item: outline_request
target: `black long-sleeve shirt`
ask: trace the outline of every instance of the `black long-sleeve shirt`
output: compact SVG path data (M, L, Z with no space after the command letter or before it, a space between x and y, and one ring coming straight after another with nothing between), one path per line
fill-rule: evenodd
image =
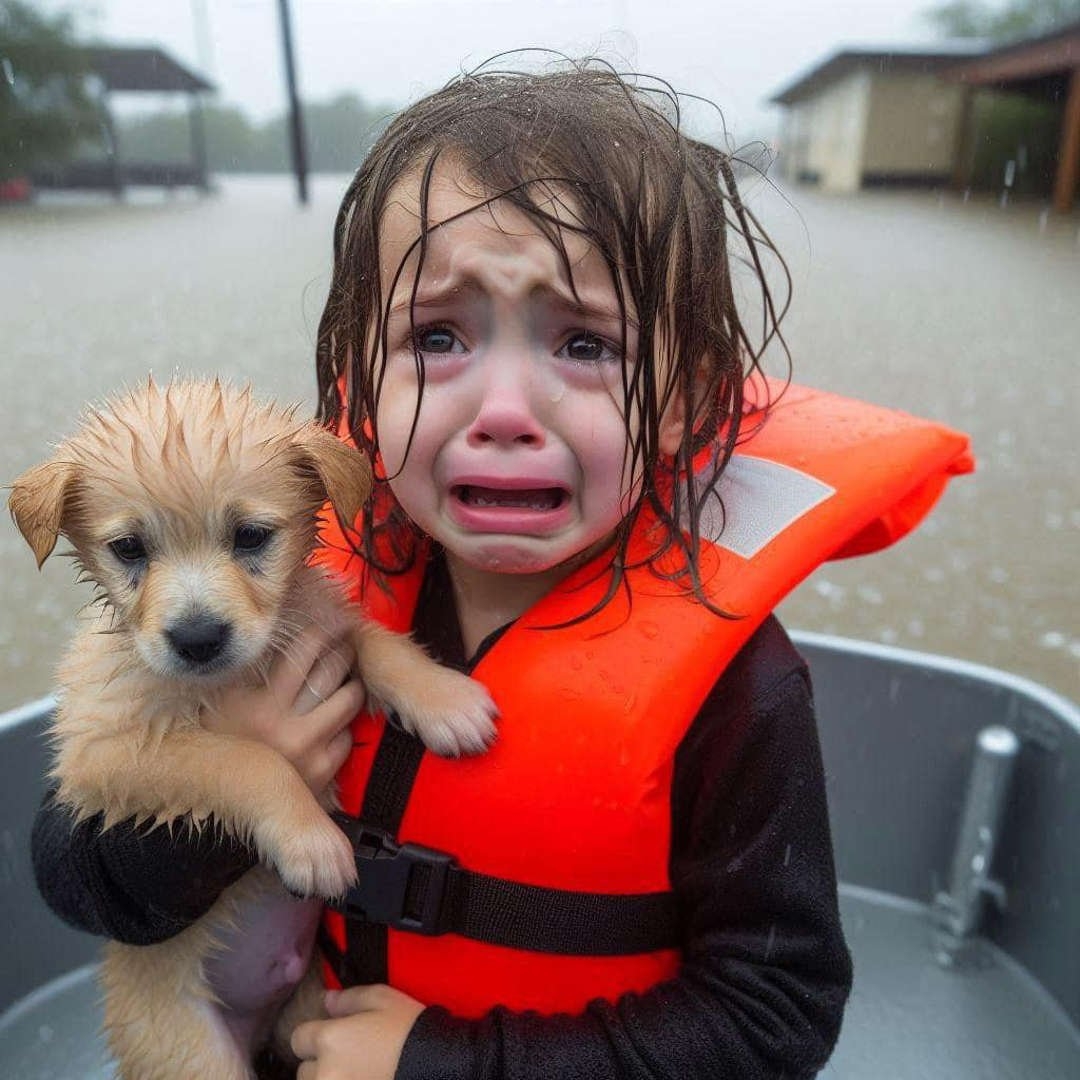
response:
M615 1003L595 1001L579 1015L543 1016L495 1008L479 1020L463 1020L436 1006L424 1010L406 1041L395 1080L656 1080L798 1078L813 1076L832 1052L851 980L851 966L839 921L822 767L807 670L777 621L769 618L742 649L717 683L678 749L673 782L670 875L685 927L682 964L675 977L643 993L626 994ZM46 801L34 832L34 862L40 888L52 909L78 927L133 943L151 943L176 933L207 910L222 889L250 867L254 857L239 844L214 842L213 831L157 830L141 836L125 825L101 834L93 820L74 827L66 812ZM460 642L434 642L436 651L449 660Z

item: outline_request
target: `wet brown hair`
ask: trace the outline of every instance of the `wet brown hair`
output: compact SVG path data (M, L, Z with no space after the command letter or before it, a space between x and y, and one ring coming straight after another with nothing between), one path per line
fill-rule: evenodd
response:
M745 381L761 370L762 355L773 342L789 360L778 326L787 302L778 311L768 284L762 257L772 254L787 287L787 269L738 192L734 171L746 162L681 132L681 97L664 82L621 74L597 61L563 61L540 72L498 71L492 62L459 78L398 114L371 150L344 196L335 226L333 276L316 343L320 419L347 431L373 458L378 447L375 420L385 358L388 297L381 293L378 234L389 194L404 177L420 179L420 220L417 239L406 258L418 251L414 296L431 231L442 224L428 220L428 193L436 162L448 160L484 194L477 206L503 199L529 216L558 252L572 289L574 279L563 239L564 229L584 236L607 262L622 316L624 349L628 314L638 325L637 355L623 368L624 416L640 416L639 431L627 433L630 474L645 477L641 498L617 531L608 600L623 583L628 536L646 499L666 525L666 542L649 560L653 568L663 553L681 549L675 574L704 601L697 570L700 517L735 446L748 428ZM383 483L379 485L386 506L364 517L363 553L378 572L406 570L416 556L415 534ZM676 396L689 418L674 462L661 461L658 445L660 419ZM732 276L740 265L749 269L760 307L761 331L752 336L737 309ZM716 470L696 477L692 459L710 442L716 445ZM553 191L572 210L572 220L550 208ZM423 388L423 358L416 352L420 392Z

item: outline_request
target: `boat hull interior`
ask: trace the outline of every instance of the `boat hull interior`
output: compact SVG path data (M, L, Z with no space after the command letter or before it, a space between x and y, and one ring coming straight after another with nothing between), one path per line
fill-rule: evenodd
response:
M1080 819L1080 714L1074 705L1026 681L966 663L808 634L796 636L813 672L827 776L844 922L855 963L855 984L838 1047L822 1075L832 1080L923 1080L927 1077L1068 1080L1080 1076L1080 872L1073 827ZM0 1074L8 1080L103 1080L114 1075L102 1038L95 966L100 942L66 926L50 913L36 894L29 858L31 820L44 790L47 748L41 734L51 703L47 699L0 717L0 942ZM976 742L985 729L1012 731L1018 746L992 825L975 831L994 840L987 866L982 867L974 923L959 933L946 898L959 892L956 854L970 802Z

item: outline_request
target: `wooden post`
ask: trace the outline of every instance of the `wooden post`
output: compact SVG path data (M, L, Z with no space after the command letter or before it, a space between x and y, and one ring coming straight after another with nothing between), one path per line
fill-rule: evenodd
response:
M1053 196L1054 209L1061 213L1068 213L1072 208L1080 175L1080 68L1074 68L1071 74L1064 112Z
M962 91L962 97L954 140L954 153L951 183L955 190L963 191L970 187L972 181L977 133L977 115L976 102L977 88L965 84Z
M209 191L207 153L204 120L201 100L197 92L193 91L189 93L189 120L191 140L192 164L195 173L198 178L198 187L204 192Z
M122 198L124 191L124 181L117 130L110 106L109 92L106 88L101 97L102 122L106 135L108 145L111 186L114 196L118 199Z

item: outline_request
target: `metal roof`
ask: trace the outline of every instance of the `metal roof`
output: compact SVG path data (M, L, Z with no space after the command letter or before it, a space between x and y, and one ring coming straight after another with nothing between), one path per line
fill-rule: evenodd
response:
M1080 20L1060 27L1041 36L1016 40L993 49L957 68L950 76L972 84L1020 84L1080 70Z
M973 83L1003 83L1031 79L1080 67L1080 20L1035 37L1022 38L997 46L974 39L939 42L930 47L851 48L838 51L800 76L769 99L770 103L789 105L816 93L831 83L858 69L876 66L881 72L918 70L939 72L947 77Z
M964 41L953 43L937 43L931 47L848 48L836 52L769 98L770 103L789 105L812 95L853 71L868 68L876 69L882 73L919 71L934 72L955 67L959 61L967 57L980 55L986 50L983 42Z
M86 49L90 67L104 82L107 89L113 91L166 91L183 92L212 91L217 88L199 75L190 71L158 47L131 47L93 46Z

